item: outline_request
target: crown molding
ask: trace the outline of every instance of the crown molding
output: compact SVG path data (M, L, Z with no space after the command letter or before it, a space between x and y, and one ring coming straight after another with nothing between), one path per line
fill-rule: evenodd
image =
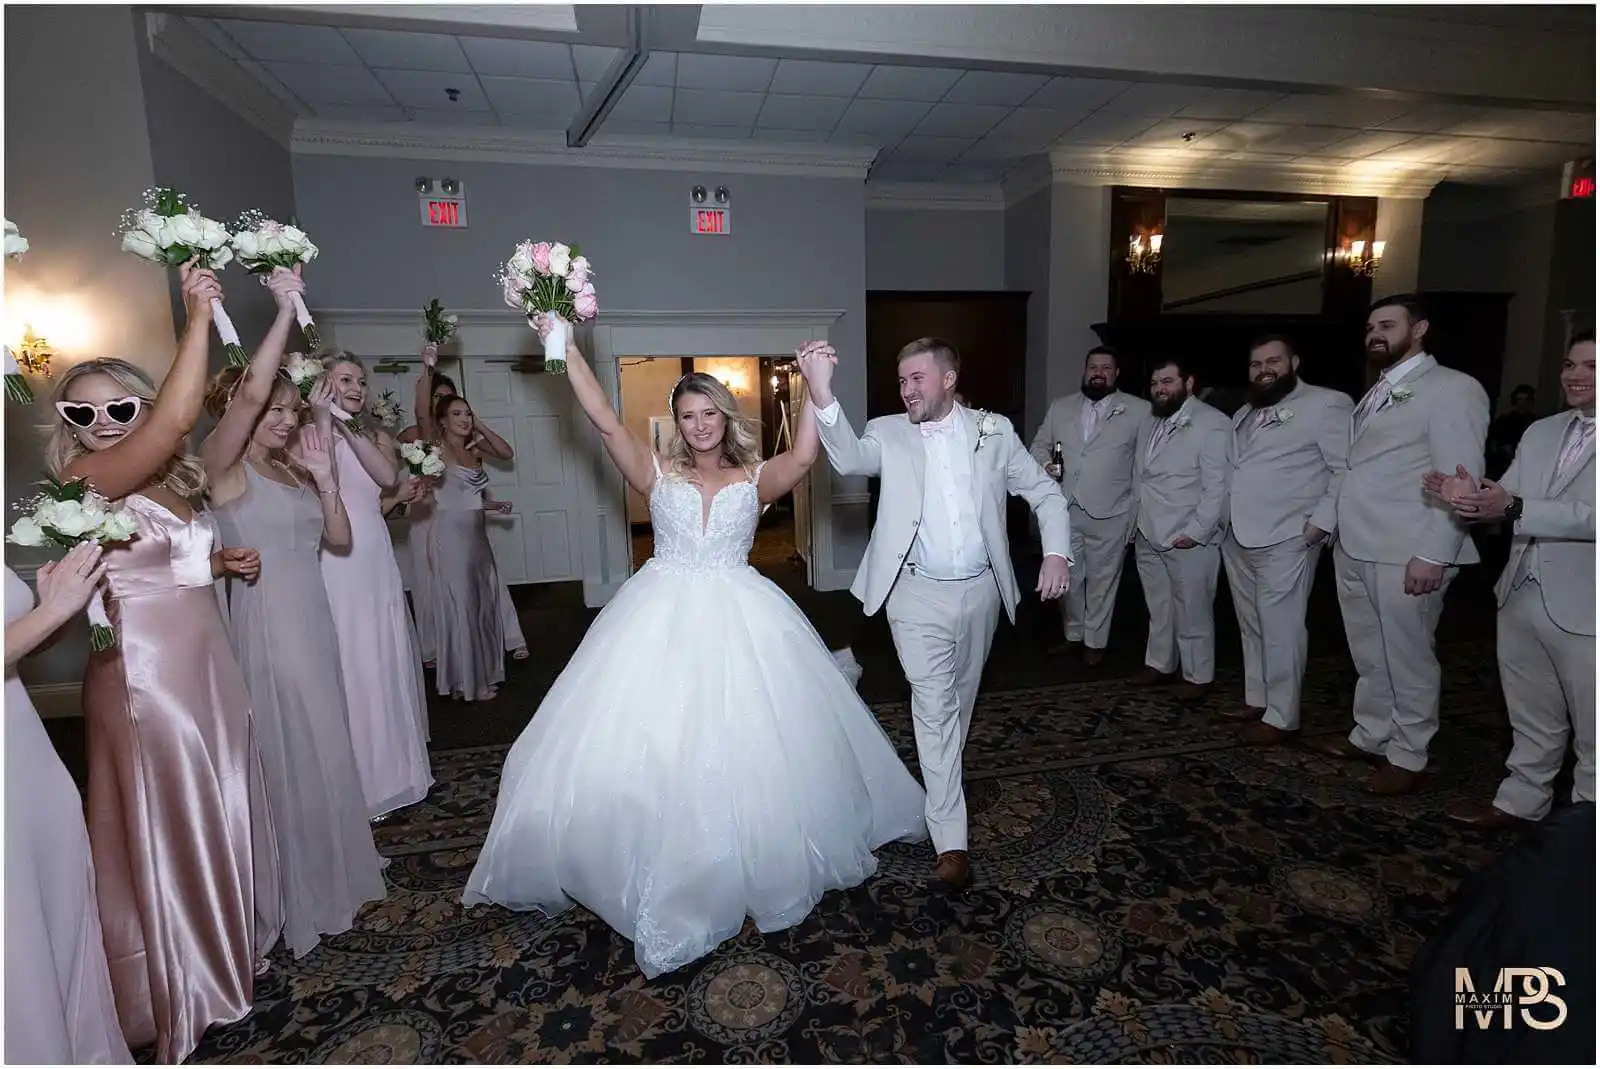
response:
M563 131L538 131L472 127L451 128L399 122L371 123L302 119L295 126L292 148L298 154L412 158L458 162L463 160L541 165L664 171L710 171L745 174L770 174L863 180L879 149L837 145L795 144L741 140L698 141L655 137L597 136L584 148L568 148Z
M900 211L923 210L986 211L1003 211L1006 205L1001 187L996 184L915 183L868 182L866 189L866 210Z
M1007 175L1001 186L1004 201L1007 206L1013 206L1050 187L1054 180L1049 159L1044 155L1027 158L1022 164Z
M184 76L262 133L284 147L290 147L296 116L293 110L190 25L182 15L157 12L146 13L146 33L149 46L154 56Z
M1053 150L1049 155L1052 181L1059 184L1100 186L1115 185L1258 190L1272 192L1326 195L1426 198L1440 179L1425 164L1412 168L1381 171L1360 161L1339 162L1306 160L1282 163L1235 160L1200 154L1183 155L1153 153L1145 157L1113 155L1103 150Z

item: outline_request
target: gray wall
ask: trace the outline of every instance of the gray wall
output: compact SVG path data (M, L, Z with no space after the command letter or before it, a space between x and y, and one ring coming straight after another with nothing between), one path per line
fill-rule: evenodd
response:
M1006 289L1031 293L1027 309L1027 351L1025 373L1026 425L1018 431L1027 438L1041 421L1051 398L1042 396L1050 350L1050 331L1049 312L1051 285L1051 190L1047 187L1007 207L1005 214L1005 271Z
M1006 213L995 210L908 210L871 208L866 212L866 287L873 290L970 291L1004 290L1006 286Z

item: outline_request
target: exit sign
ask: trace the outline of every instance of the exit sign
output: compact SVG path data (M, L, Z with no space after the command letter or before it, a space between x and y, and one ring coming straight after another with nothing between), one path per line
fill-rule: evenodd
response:
M1594 161L1590 158L1568 162L1564 168L1561 196L1565 199L1593 199L1596 194L1596 186Z
M467 227L467 211L464 197L445 197L424 195L419 198L422 225L432 227L463 228Z
M711 207L692 205L691 210L691 232L695 234L708 235L727 235L731 233L731 217L730 210L727 206Z

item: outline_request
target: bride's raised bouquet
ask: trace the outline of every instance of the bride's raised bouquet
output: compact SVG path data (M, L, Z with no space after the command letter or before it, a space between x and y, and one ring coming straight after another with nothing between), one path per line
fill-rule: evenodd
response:
M184 194L170 187L154 187L144 193L145 207L124 212L119 233L123 250L149 262L168 267L178 267L192 260L198 267L215 270L225 267L233 258L230 234L221 223L203 216ZM220 300L212 299L213 320L229 361L233 366L246 366L248 358L235 329Z
M526 240L518 245L498 276L506 303L529 317L542 313L558 318L543 340L545 369L560 375L566 371L565 355L571 322L594 319L599 310L592 280L592 267L574 245Z
M424 478L437 478L444 473L445 467L442 451L435 443L423 441L415 441L399 445L399 455L413 477Z
M13 524L5 541L24 547L70 549L84 541L102 545L128 542L136 536L136 523L131 511L113 509L109 501L80 480L63 483L50 479L43 483L44 491L18 508L23 514ZM97 652L115 647L116 637L105 606L103 592L89 601L87 612L91 627L91 648Z
M320 250L298 226L276 222L255 209L239 215L231 237L231 244L239 264L252 274L264 275L276 268L292 269L296 264L309 264L317 258ZM301 295L293 292L291 299L301 331L309 346L314 349L322 347L319 333Z
M437 347L445 344L458 332L458 316L448 312L437 298L433 298L428 305L423 308L425 341Z
M378 424L386 428L393 428L398 426L402 417L402 409L392 390L385 390L378 398L372 401L369 407L369 411Z

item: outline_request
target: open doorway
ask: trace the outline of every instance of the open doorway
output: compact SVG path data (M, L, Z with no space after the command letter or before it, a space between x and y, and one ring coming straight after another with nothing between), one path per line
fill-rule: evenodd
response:
M673 428L668 403L672 389L681 376L696 370L712 375L729 387L743 412L760 419L763 458L789 448L794 430L795 398L801 382L793 356L654 356L618 358L623 422L637 435L664 451L665 437ZM810 582L810 515L807 484L803 479L800 487L764 511L751 554L751 564L776 581ZM631 570L637 570L653 553L654 541L647 500L631 488L627 490L627 515L631 539Z

